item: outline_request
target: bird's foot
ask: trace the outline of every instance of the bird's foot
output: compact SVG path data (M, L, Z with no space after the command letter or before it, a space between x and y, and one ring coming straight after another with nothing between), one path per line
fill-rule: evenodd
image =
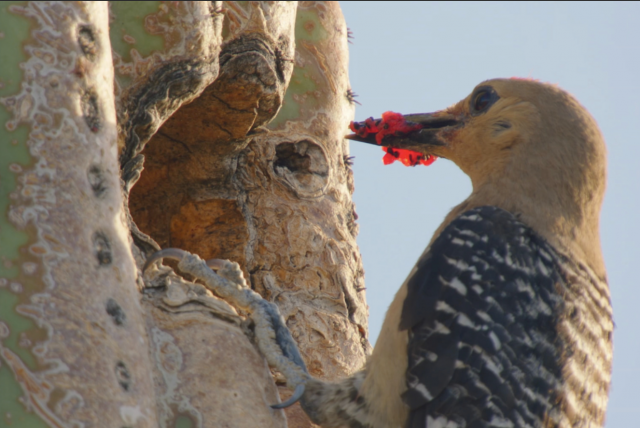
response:
M178 267L181 271L189 274L202 281L208 289L228 302L232 305L249 313L255 327L255 338L257 346L271 367L281 372L287 380L287 385L295 390L291 398L283 403L274 404L271 408L278 409L288 407L300 399L304 393L306 382L310 377L295 342L276 305L264 299L260 295L249 288L238 263L226 260L214 259L205 261L196 255L176 248L168 248L153 254L146 262L143 268L143 273L153 264L158 261L167 258L178 261Z

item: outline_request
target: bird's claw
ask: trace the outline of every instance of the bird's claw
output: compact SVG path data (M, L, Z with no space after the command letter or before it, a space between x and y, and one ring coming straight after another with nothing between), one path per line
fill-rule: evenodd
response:
M181 261L183 257L189 254L189 253L183 250L176 248L167 248L156 252L147 259L142 269L144 273L154 262L162 259L167 258L177 261ZM227 267L230 262L226 260L220 259L210 259L206 261L206 265L213 270L216 271Z
M305 384L301 383L295 388L294 392L290 398L285 401L281 403L274 404L270 406L273 409L283 409L288 407L296 403L304 395L305 389Z
M226 260L220 259L210 259L206 261L207 266L213 270L216 271L225 268L230 262Z
M184 256L190 254L183 250L176 248L167 248L156 252L147 259L142 269L143 273L155 262L164 258L168 258L173 260L180 261L184 258Z
M155 262L164 258L168 258L178 261L180 270L190 274L202 281L206 286L231 304L248 312L255 325L254 330L258 347L271 366L281 372L287 379L290 386L296 385L293 395L283 403L273 404L271 408L278 409L285 408L297 402L303 395L305 391L305 383L309 376L307 369L294 340L276 305L264 299L260 295L249 288L238 264L226 260L212 259L205 262L197 256L186 251L175 248L168 248L159 251L149 257L143 268L143 273Z

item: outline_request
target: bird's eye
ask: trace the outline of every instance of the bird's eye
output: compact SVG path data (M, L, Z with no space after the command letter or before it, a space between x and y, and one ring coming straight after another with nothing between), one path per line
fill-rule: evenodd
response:
M493 97L490 91L480 91L474 98L473 103L473 110L476 112L481 112L485 110L491 103Z

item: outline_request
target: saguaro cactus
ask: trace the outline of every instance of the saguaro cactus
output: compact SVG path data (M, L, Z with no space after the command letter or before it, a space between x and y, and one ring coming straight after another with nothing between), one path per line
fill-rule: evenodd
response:
M251 326L242 315L204 287L159 266L144 277L140 269L148 255L161 247L180 247L205 257L237 260L254 289L279 306L313 376L334 380L360 368L369 349L362 269L355 240L357 229L351 197L353 181L343 134L353 115L347 71L347 30L337 2L281 2L41 2L1 2L0 10L0 237L0 426L181 426L285 426L285 414L268 406L278 401L279 374L271 372L251 341ZM309 426L302 413L289 411L289 426Z

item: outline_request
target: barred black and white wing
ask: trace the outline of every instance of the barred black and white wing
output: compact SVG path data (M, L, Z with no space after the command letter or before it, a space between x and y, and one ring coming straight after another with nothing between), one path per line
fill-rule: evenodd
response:
M587 268L575 265L559 254L544 240L506 211L493 207L480 207L466 212L449 224L418 263L408 282L408 294L404 303L400 328L409 331L407 385L403 400L411 408L407 428L549 427L563 426L584 427L603 421L611 366L611 311L606 283L590 276Z

